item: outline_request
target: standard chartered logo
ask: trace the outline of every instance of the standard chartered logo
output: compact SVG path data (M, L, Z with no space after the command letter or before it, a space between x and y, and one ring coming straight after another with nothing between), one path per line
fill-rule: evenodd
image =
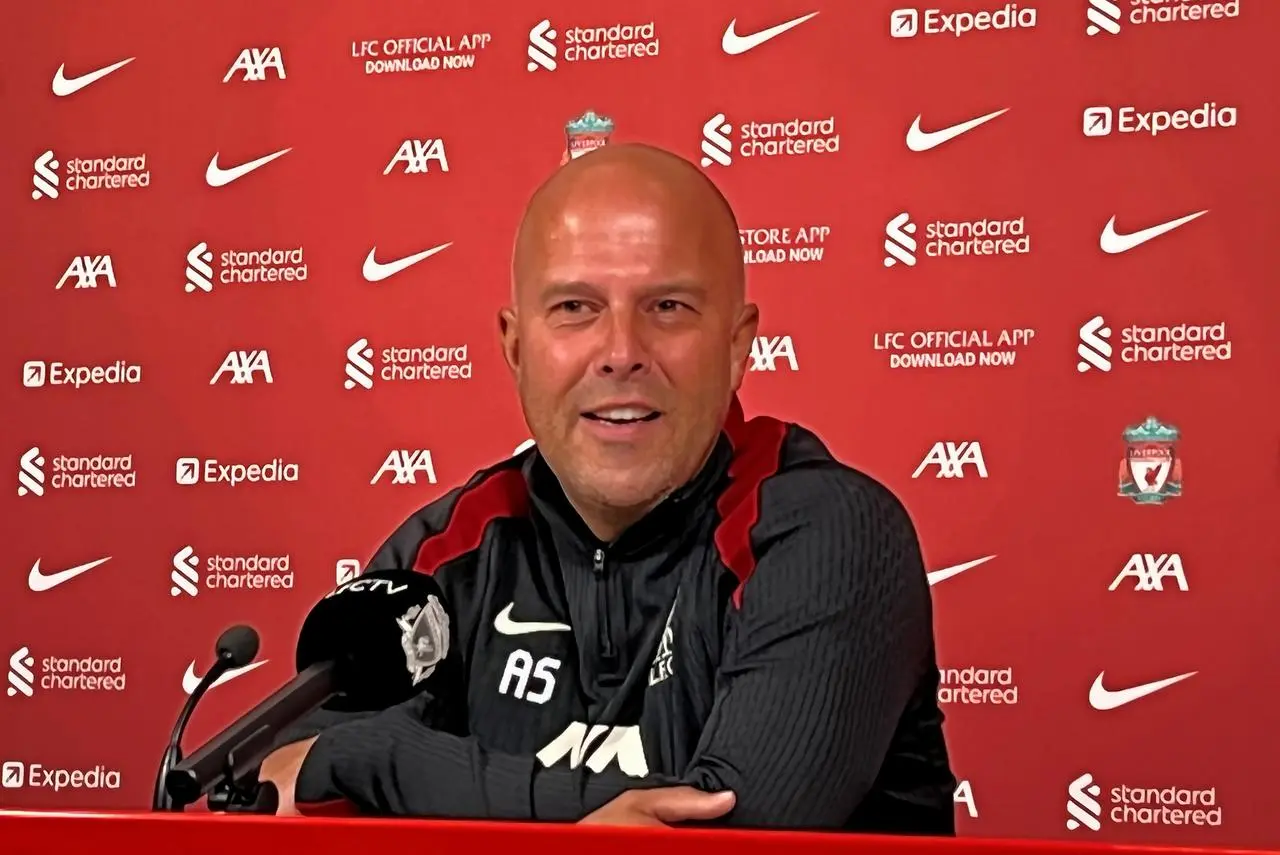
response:
M1113 349L1109 341L1112 331L1101 316L1096 316L1080 327L1077 351L1080 360L1077 364L1077 370L1081 373L1087 372L1092 368L1107 372L1111 370L1111 357Z
M1068 787L1067 814L1066 826L1068 830L1077 830L1083 827L1093 831L1100 831L1102 807L1098 799L1102 791L1090 773L1085 773L1071 782Z
M214 554L206 558L203 581L198 568L202 560L191 545L186 545L172 556L170 579L172 585L170 592L172 597L186 596L197 597L202 586L207 591L282 589L293 589L294 579L289 555L236 555Z
M552 39L556 38L557 34L549 20L544 19L529 30L529 42L527 53L530 61L527 65L528 72L535 72L540 68L553 72L557 66L556 58L558 49Z
M910 221L909 213L903 212L891 219L886 226L884 248L887 254L884 259L884 266L888 268L900 263L910 266L916 265L915 252L918 244L913 236L918 227Z
M358 388L370 390L376 381L385 383L467 380L472 379L473 369L467 344L415 344L411 346L382 346L378 348L375 361L375 349L367 338L361 337L346 349L346 356L344 389L350 390Z
M172 583L171 596L176 597L184 593L189 596L197 596L198 592L199 577L196 569L199 561L192 546L188 545L175 554L172 559L172 569L170 577Z
M732 125L726 121L726 114L718 113L703 123L701 149L703 156L700 163L704 167L710 167L713 163L722 166L729 166L732 162L732 141L728 135L732 130Z
M25 496L29 494L39 497L44 495L45 474L44 470L45 460L38 447L31 447L20 457L18 496Z
M374 367L372 360L373 350L367 338L362 337L347 348L345 371L347 378L344 382L344 388L350 390L358 386L367 390L371 389L373 385Z
M32 697L35 674L32 669L35 660L27 646L22 646L9 656L9 667L7 696L12 697L21 694L26 697Z
M213 254L206 242L201 241L189 250L186 256L186 282L184 289L186 293L192 293L198 290L209 293L213 290L213 271L212 264Z
M33 200L44 198L56 199L59 195L60 178L55 171L60 165L52 151L48 149L34 161L33 187L32 196Z
M1094 36L1104 31L1114 36L1120 32L1120 23L1122 11L1118 5L1110 0L1089 0L1089 7L1087 11L1087 18L1089 23L1086 29L1087 35Z

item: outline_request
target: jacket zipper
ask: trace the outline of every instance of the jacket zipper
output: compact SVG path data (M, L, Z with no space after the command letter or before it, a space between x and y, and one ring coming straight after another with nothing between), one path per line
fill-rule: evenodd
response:
M616 656L612 632L612 625L610 617L610 605L607 593L607 582L605 561L606 555L602 548L596 548L593 555L593 571L597 584L597 609L599 617L601 630L601 654L606 661L613 660Z

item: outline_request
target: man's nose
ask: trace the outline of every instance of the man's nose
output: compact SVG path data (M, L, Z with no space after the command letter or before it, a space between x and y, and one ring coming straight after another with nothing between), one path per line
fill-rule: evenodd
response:
M625 378L646 371L650 361L639 318L634 311L615 311L609 313L607 331L598 366L600 373Z

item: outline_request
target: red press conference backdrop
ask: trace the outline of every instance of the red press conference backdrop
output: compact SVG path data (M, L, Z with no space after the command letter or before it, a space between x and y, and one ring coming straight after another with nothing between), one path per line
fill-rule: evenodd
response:
M815 428L839 456L891 485L914 513L931 573L961 833L1208 844L1280 844L1274 810L1278 573L1277 228L1276 2L936 1L936 8L896 8L901 1L348 3L259 2L18 4L6 14L4 104L3 458L12 482L3 499L1 802L20 807L146 807L155 764L175 714L223 627L243 620L263 630L261 660L212 690L190 733L202 740L291 675L292 640L310 603L357 568L405 515L520 445L527 433L496 345L495 311L507 293L510 241L528 192L571 154L616 141L647 140L697 161L735 204L762 330L743 397L748 411L773 413Z

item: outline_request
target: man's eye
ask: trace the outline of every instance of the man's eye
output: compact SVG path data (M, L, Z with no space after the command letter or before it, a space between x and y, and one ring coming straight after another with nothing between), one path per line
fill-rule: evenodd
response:
M583 309L583 302L576 300L568 300L562 302L556 306L557 310L573 313Z
M673 299L663 299L657 305L660 312L669 312L677 310L684 307L684 304L677 300Z

